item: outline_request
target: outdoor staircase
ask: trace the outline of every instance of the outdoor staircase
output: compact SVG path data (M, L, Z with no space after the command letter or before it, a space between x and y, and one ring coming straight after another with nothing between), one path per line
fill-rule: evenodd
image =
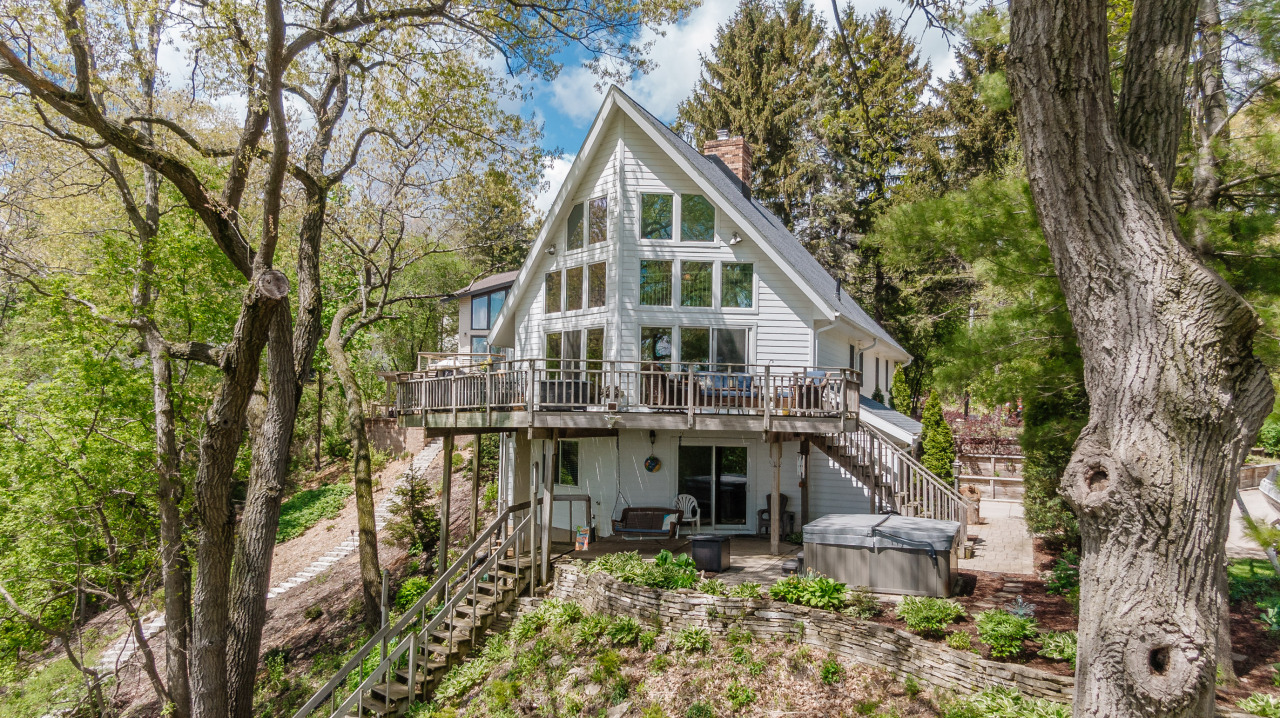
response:
M395 716L404 714L414 702L428 700L434 688L449 669L465 659L497 616L505 612L531 581L536 567L532 546L537 546L535 517L528 502L503 511L435 582L427 592L393 624L384 625L293 717L302 718L313 716ZM379 656L379 663L370 670L365 665L369 656Z
M872 513L892 511L908 516L958 521L962 526L962 536L966 536L970 503L950 483L938 477L922 465L912 456L878 431L862 423L857 430L814 436L812 444L867 488L872 498Z

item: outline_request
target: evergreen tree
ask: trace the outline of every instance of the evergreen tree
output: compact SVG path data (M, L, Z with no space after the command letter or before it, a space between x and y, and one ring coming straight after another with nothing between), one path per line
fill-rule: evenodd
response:
M710 54L701 57L701 75L692 95L678 106L677 130L692 136L695 147L714 137L721 128L747 139L753 155L752 192L789 227L806 214L817 176L810 119L814 114L815 74L825 32L823 23L802 0L786 0L776 6L763 0L745 0L731 19L720 28Z
M877 386L874 390L871 397L872 400L878 403L883 404L885 403L885 398L883 392L880 387Z
M943 480L954 480L952 465L956 457L953 433L943 417L940 395L937 391L931 393L924 406L922 421L923 426L922 433L923 455L921 462L928 470Z
M892 409L909 416L913 414L914 410L912 393L907 384L905 367L901 367L894 373L890 390L890 401Z

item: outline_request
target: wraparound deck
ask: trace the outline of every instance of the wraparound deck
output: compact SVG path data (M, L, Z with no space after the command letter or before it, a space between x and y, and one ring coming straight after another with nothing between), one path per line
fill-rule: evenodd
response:
M859 373L844 368L621 362L598 360L531 359L434 368L397 375L395 412L402 425L464 431L510 431L522 428L574 429L587 431L626 429L683 429L812 433L830 433L854 429L858 414Z

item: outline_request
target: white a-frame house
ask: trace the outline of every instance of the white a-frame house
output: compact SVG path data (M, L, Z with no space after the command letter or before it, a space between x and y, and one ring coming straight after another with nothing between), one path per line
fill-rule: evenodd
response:
M750 197L751 156L743 139L722 137L697 151L617 88L611 88L531 250L500 302L487 298L483 318L468 303L462 311L485 326L460 346L485 346L503 356L422 369L399 379L397 410L405 426L423 426L430 436L503 432L503 498L507 506L537 496L576 498L554 503L552 527L567 531L590 523L598 535L665 533L678 505L686 519L696 510L702 531L784 533L824 514L890 511L963 521L963 501L901 450L916 440L919 424L867 398L878 388L887 392L894 371L911 360L907 352L854 301L768 209Z

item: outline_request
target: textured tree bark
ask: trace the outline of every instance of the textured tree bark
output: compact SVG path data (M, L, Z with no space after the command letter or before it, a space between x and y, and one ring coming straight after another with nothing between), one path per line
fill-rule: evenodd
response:
M371 462L365 421L363 396L356 376L348 358L343 337L343 324L358 311L358 306L348 305L335 313L325 344L334 372L338 376L345 403L347 429L353 444L353 477L358 526L358 542L364 611L364 627L371 634L379 629L381 621L380 588L381 583L371 471Z
M1223 73L1223 39L1218 0L1201 0L1197 21L1199 36L1199 56L1194 67L1194 91L1192 95L1192 137L1195 147L1195 156L1189 202L1192 213L1192 244L1202 256L1207 257L1213 252L1213 244L1209 232L1209 222L1205 212L1217 207L1221 189L1220 160L1215 147L1224 138L1227 131L1228 106Z
M1083 546L1078 669L1074 711L1077 716L1209 716L1213 713L1216 643L1221 615L1220 573L1236 474L1273 401L1266 368L1253 357L1252 338L1260 323L1250 307L1183 244L1166 187L1182 119L1181 102L1195 0L1137 1L1128 50L1136 69L1127 75L1117 111L1108 72L1106 0L1013 0L1010 75L1033 195L1080 341L1092 411L1063 479L1064 491L1079 515Z
M201 608L194 612L192 644L189 655L193 715L199 718L222 718L228 715L227 652L231 564L234 545L235 514L231 503L232 471L244 432L247 407L258 377L260 358L276 311L288 292L288 280L282 272L272 269L254 277L244 299L232 338L222 356L223 379L206 418L194 488L199 525L196 556L197 565L193 604Z

